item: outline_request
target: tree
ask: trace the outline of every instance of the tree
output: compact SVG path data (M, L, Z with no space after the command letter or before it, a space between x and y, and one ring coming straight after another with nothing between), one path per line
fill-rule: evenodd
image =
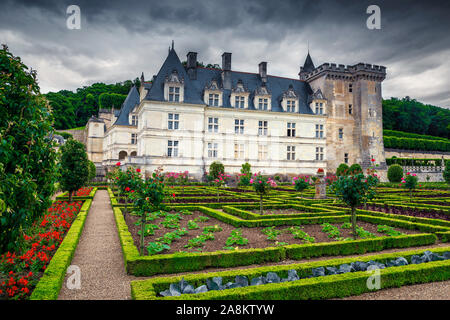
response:
M0 52L0 165L0 253L20 248L23 229L31 225L36 219L44 214L51 203L51 197L54 192L54 185L56 181L56 156L55 146L49 136L53 135L51 111L46 101L40 93L36 78L36 72L32 70L28 71L28 67L22 63L20 58L14 56L4 44Z
M414 173L407 172L406 174L406 178L401 178L402 181L401 182L405 188L409 189L410 199L410 203L412 200L412 194L415 189L417 186L418 182L418 178L416 174Z
M162 170L159 168L152 173L152 176L145 180L143 180L141 175L140 170L136 169L136 174L134 175L132 184L134 189L130 194L131 199L133 203L135 214L140 217L141 232L140 233L140 254L143 255L144 249L144 240L146 219L146 215L164 208L164 201L166 196L164 190L165 187L164 182L164 177L161 173Z
M96 176L96 167L94 163L92 161L88 160L89 168L89 172L88 181L92 181Z
M301 198L301 193L310 185L308 181L309 177L307 176L305 177L294 177L293 179L293 183L294 187L297 192L300 192L300 196Z
M276 187L277 185L275 181L270 178L265 177L263 176L259 173L255 173L252 179L250 179L250 183L254 188L255 192L260 196L260 213L262 216L263 212L263 196L267 195L270 192L271 188Z
M340 175L337 180L331 184L331 189L341 201L351 208L351 214L352 230L354 239L357 239L356 222L356 217L355 208L374 198L377 190L375 188L379 181L375 173L365 176L362 172L355 175Z
M221 162L215 161L211 163L210 167L210 171L209 175L211 180L215 180L218 179L220 174L224 174L224 166Z
M62 190L69 192L69 202L72 201L73 192L84 186L88 182L89 172L89 164L85 147L83 144L73 139L69 139L61 148L61 162L60 160L61 172L60 183Z
M238 185L243 186L249 186L252 173L251 170L251 165L247 162L243 164L242 163L242 167L240 171L242 173L238 175L239 177L239 181Z

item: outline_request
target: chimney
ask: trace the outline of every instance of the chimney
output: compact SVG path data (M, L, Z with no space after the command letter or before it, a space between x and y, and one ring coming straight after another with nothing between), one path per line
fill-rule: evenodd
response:
M263 62L259 63L259 75L261 79L261 80L264 84L267 83L267 62Z
M231 82L231 53L226 52L222 54L222 78L223 88L226 89L230 90L232 85Z
M187 55L187 64L186 66L189 79L194 80L197 78L197 53L195 52L189 52Z

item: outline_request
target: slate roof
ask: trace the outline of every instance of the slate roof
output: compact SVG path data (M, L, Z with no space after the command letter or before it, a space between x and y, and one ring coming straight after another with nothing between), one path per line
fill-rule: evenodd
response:
M314 70L315 68L312 59L310 55L308 51L308 53L303 67L303 71L306 72L310 72Z
M203 98L203 93L205 86L215 79L220 87L222 87L221 69L214 69L197 67L197 78L193 80L189 78L174 49L171 48L167 57L157 75L152 81L152 85L145 98L147 100L160 101L164 101L164 85L166 77L171 75L175 69L179 77L184 79L184 102L188 103L205 105ZM309 84L304 81L268 75L266 85L272 97L272 111L277 112L283 112L281 105L282 96L291 86L299 98L299 113L304 114L314 114L307 104L309 96L313 93ZM242 80L244 87L250 91L249 109L257 110L253 104L254 93L262 84L259 74L235 71L231 71L232 88L236 88L238 80ZM223 96L224 108L232 108L230 101L231 90L223 89ZM312 61L308 53L307 61L304 64L309 66L308 57L312 65Z
M130 90L125 100L122 105L121 109L118 113L116 122L113 124L120 125L130 126L129 119L129 114L134 108L134 107L140 103L140 96L138 91L134 85Z

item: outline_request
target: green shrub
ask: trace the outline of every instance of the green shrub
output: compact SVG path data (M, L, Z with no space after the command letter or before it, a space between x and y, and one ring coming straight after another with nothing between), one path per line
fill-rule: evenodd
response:
M1 111L0 122L0 253L7 251L13 251L19 247L23 229L32 224L36 219L44 214L50 205L56 180L56 156L55 145L49 138L53 133L52 125L53 119L48 104L40 93L35 71L22 64L21 59L12 55L5 44L0 50L0 107Z
M209 175L211 178L211 180L218 179L220 174L224 174L224 166L221 162L215 161L212 164L211 162Z
M358 164L354 163L356 164L352 164L349 168L348 173L354 175L352 174L362 173L363 171L362 172L362 167Z
M70 139L68 138L73 138L73 135L67 132L56 132L56 134L60 135L66 140Z
M444 170L443 174L444 180L448 183L446 184L450 184L450 162L446 162L445 170Z
M88 160L89 171L88 180L91 181L96 177L96 167L94 163L92 161Z
M399 183L400 182L402 177L403 177L403 169L400 165L396 164L392 164L394 165L389 166L387 174L389 182Z
M340 164L336 170L336 176L339 176L346 175L349 169L349 166L347 164L343 163L341 164Z
M72 194L88 182L89 172L89 164L85 147L82 143L70 138L61 148L61 171L60 184L62 189L69 192L69 202L72 202Z

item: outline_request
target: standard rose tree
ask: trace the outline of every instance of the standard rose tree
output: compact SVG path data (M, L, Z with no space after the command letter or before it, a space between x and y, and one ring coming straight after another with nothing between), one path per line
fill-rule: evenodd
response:
M355 208L366 203L375 197L376 193L376 186L379 182L377 175L373 171L366 176L362 173L358 173L353 175L342 175L338 177L336 181L331 184L331 189L341 201L343 201L347 206L351 208L351 213L352 231L354 239L357 239L356 224L356 217Z
M262 216L263 212L263 196L267 195L270 192L271 188L276 187L277 185L275 181L270 178L262 176L260 173L255 173L251 180L250 178L250 183L253 187L255 191L260 197L260 213Z
M228 179L229 177L230 179L230 175L223 173L219 173L217 178L213 181L214 184L217 188L217 200L219 203L219 199L220 189L221 187L225 186Z
M418 184L418 178L416 174L414 173L407 172L406 174L406 178L401 177L401 186L402 184L405 188L409 189L410 199L410 203L412 200L412 196L413 192L416 188Z
M293 180L292 184L293 184L296 191L299 192L300 192L300 196L301 198L301 193L306 189L307 189L310 184L309 181L309 177L307 176L301 176L299 177L294 177Z
M140 241L140 252L142 256L144 253L144 240L146 216L149 213L156 211L162 210L164 207L163 203L165 199L165 190L164 177L159 169L152 173L152 176L145 180L141 177L139 168L138 170L133 176L133 180L131 184L134 189L130 189L129 195L134 207L134 213L140 217L141 232Z

